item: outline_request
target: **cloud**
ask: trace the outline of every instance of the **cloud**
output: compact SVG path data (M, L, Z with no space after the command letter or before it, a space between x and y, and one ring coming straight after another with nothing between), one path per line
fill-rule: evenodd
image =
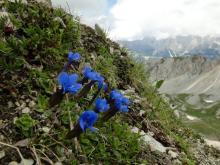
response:
M171 36L180 35L198 35L202 36L207 35L215 35L220 34L220 19L218 19L220 16L220 3L216 0L196 0L192 1L188 0L153 0L155 1L147 0L119 0L117 4L111 9L111 15L115 18L114 27L110 33L112 38L125 39L131 39L140 38L144 36L154 36L160 38Z
M109 30L110 37L114 39L126 39L130 40L142 38L146 36L153 36L159 38L178 35L198 35L202 36L209 35L220 35L220 9L220 4L219 0L146 0L67 0L73 14L77 13L82 18L82 22L92 25L96 23L100 24L104 29ZM53 0L54 4L62 4L62 6L66 6L65 1Z
M98 20L96 19L104 15L108 9L108 0L52 0L53 5L56 6L60 6L68 11L70 8L71 13L72 13L79 16L82 20L84 22L91 25L91 24L95 24L93 23Z

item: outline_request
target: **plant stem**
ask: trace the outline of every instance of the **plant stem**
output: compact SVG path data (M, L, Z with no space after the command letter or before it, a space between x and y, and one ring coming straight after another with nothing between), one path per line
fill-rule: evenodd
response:
M53 94L49 100L49 106L50 108L55 106L56 105L60 104L60 103L62 100L64 96L63 91L63 89L57 89L55 93Z
M83 132L79 124L79 122L76 122L78 123L74 126L73 130L69 131L66 136L67 139L71 139L77 137L79 137L82 132L83 134Z
M94 85L95 81L90 81L92 82L87 83L78 94L76 97L78 99L83 98L81 97L86 97L90 90L93 85Z

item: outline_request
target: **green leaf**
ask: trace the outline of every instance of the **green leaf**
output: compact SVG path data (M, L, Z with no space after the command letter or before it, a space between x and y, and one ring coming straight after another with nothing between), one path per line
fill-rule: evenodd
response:
M156 89L159 89L162 85L164 82L164 80L160 80L156 82L156 87L155 85Z

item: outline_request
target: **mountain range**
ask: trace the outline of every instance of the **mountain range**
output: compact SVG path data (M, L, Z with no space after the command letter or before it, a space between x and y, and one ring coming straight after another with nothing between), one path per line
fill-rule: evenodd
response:
M126 41L120 40L122 41L118 41L122 46L126 47L130 50L136 54L144 56L163 57L169 57L184 56L199 55L211 58L219 57L220 53L220 37L216 37L206 36L204 37L188 35L189 36L181 36L171 37L163 39L157 39L153 37L144 37L146 38L140 40Z

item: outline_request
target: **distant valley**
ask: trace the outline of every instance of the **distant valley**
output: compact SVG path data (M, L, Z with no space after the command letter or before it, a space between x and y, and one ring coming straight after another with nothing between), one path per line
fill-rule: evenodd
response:
M184 123L205 137L207 141L216 144L220 147L220 37L181 36L177 36L164 39L156 39L151 37L147 37L141 40L127 41L119 41L122 45L129 49L136 58L144 62L147 71L149 76L149 81L153 84L160 80L164 80L164 82L158 91L170 105L177 117L181 119Z
M220 74L220 59L211 59L206 57L200 56L190 56L188 57L169 57L158 59L160 58L151 58L145 61L146 66L149 76L149 81L153 83L160 80L164 80L164 82L160 88L159 91L165 98L170 104L176 115L184 121L187 125L203 135L207 138L215 140L220 141Z

